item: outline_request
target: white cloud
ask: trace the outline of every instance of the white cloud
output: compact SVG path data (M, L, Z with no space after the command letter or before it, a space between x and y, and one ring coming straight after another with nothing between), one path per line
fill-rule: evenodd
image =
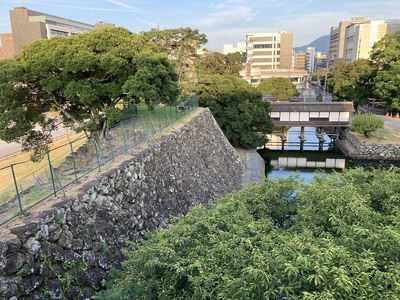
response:
M121 7L126 8L132 11L138 11L138 8L134 6L126 4L120 1L116 0L105 0L108 2Z

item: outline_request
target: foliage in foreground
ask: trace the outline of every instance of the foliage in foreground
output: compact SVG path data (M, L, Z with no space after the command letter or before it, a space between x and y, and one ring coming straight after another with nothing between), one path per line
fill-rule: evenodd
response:
M131 249L125 252L127 258L124 271L116 274L107 291L99 295L101 299L398 299L400 295L400 188L399 180L400 169L394 168L388 171L355 169L328 175L316 175L311 183L305 184L296 178L276 179L267 179L262 183L246 187L223 198L208 211L197 207L169 229L161 229L149 235L142 245L131 245Z
M383 118L372 114L356 114L358 115L354 115L351 119L351 131L357 132L362 134L366 137L369 137L371 133L375 131L380 128L384 128L384 122Z

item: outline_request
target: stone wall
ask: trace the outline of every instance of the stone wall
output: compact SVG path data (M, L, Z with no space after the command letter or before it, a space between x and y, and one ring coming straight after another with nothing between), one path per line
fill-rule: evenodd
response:
M396 160L400 159L400 146L390 145L384 145L364 144L359 141L349 130L346 134L346 138L358 152L358 158L371 159Z
M223 196L235 189L240 189L243 181L244 166L239 156L226 139L207 108L194 115L180 128L152 143L136 155L125 155L125 161L111 168L105 173L81 186L78 190L77 196L61 201L30 222L18 227L11 228L12 237L0 242L0 299L89 299L96 291L103 290L110 268L120 268L124 258L121 251L128 241L140 242L146 231L169 226L171 216L181 216L187 213L192 206L200 204L206 207L219 195Z

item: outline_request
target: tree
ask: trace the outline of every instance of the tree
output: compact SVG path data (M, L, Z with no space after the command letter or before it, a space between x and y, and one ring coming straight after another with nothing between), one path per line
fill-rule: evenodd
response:
M375 131L380 128L384 128L384 122L383 118L372 114L356 114L358 115L354 115L351 119L351 128L350 128L352 131L364 134L365 137L369 137L371 133Z
M126 104L144 101L150 106L157 102L170 103L177 98L179 91L176 81L177 75L165 55L157 54L155 46L146 36L133 34L128 29L107 27L67 38L63 37L37 41L25 48L23 52L16 58L0 63L0 138L8 142L14 141L22 143L24 150L34 149L36 154L48 149L46 145L52 140L50 132L58 126L58 121L45 119L41 112L51 109L60 112L62 122L67 126L73 126L76 131L82 130L87 134L99 130L105 131L108 126L121 118L121 112L114 106L121 102Z
M273 124L269 117L269 103L261 100L261 94L259 90L248 83L243 79L238 78L232 75L211 75L202 77L202 82L199 83L194 91L199 97L199 106L208 107L227 138L235 146L241 146L247 148L254 148L265 145L266 141L266 134L272 132Z
M360 59L351 63L340 62L334 66L335 68L327 82L332 89L334 100L337 101L353 101L354 106L357 108L357 106L368 103L368 97L374 97L373 88L373 79L375 75L375 70L370 60L364 59Z
M217 52L208 52L199 56L196 65L196 69L199 74L199 78L203 75L234 75L239 76L239 72L243 69L243 59L242 55L238 52L234 53L229 53L225 55L221 53ZM201 78L198 79L201 80Z
M374 46L371 54L371 58L375 65L377 72L374 82L375 86L374 92L381 98L387 100L388 106L396 109L400 109L400 97L399 93L400 87L400 31L396 34L387 34L379 41Z
M398 183L399 168L384 171L380 170L366 171L362 169L345 170L341 173L315 175L311 183L305 183L293 177L282 179L266 179L261 183L248 186L221 199L208 211L198 206L168 229L161 229L147 235L147 239L141 244L133 244L124 252L127 258L123 264L124 270L116 273L106 292L99 295L99 299L398 299L400 281L399 248L400 191Z
M295 86L290 80L291 79L280 77L273 77L265 79L258 85L258 87L262 93L269 94L270 94L274 97L279 100L286 100L292 98L297 95L298 95L298 93Z
M191 85L195 82L195 70L194 72L195 61L197 57L197 51L200 47L208 42L207 38L205 34L200 33L198 29L192 29L189 27L183 27L185 28L158 30L160 29L152 29L147 32L141 32L152 41L155 42L160 52L166 53L174 65L178 74L178 85L185 93L187 89L186 86Z

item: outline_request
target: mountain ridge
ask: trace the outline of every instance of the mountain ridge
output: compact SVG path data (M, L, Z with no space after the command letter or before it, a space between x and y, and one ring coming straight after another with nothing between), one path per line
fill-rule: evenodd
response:
M295 47L292 49L296 52L301 52L299 51L305 52L308 46L309 47L314 47L316 52L327 52L327 48L328 49L330 35L324 35L316 39L310 43L309 44L297 47Z

